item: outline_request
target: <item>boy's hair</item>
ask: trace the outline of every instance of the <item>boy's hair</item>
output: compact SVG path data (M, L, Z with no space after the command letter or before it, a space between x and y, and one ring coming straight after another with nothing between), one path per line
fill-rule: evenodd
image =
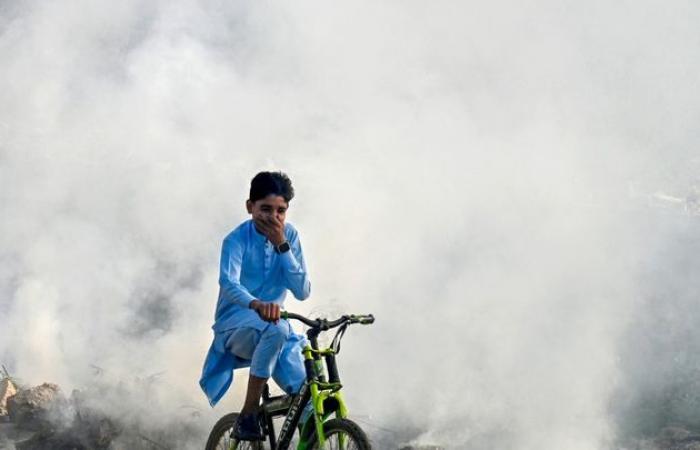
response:
M249 200L253 202L266 197L271 194L282 196L288 204L294 196L294 190L291 181L287 175L280 171L274 172L263 171L258 173L251 181Z

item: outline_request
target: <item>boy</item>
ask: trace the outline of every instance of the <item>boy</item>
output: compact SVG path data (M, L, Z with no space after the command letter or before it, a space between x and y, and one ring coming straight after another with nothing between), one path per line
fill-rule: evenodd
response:
M294 192L290 179L281 172L260 172L251 181L249 198L246 202L247 212L253 217L240 225L225 238L223 243L219 279L220 288L213 328L215 336L205 361L200 384L213 407L219 401L233 380L233 369L251 366L245 402L234 431L235 437L241 440L259 440L263 438L257 413L263 388L270 377L289 394L298 393L305 379L305 373L301 350L304 340L302 336L295 334L286 320L280 320L280 309L289 289L298 300L309 298L310 284L297 231L291 224L285 222L285 216Z

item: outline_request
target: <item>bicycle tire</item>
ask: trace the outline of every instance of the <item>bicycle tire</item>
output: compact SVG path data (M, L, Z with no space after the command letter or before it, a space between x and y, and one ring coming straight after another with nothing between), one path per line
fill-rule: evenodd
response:
M343 435L347 436L352 444L344 447L349 450L371 450L371 444L368 438L362 428L354 422L348 419L344 419L334 418L324 423L324 434L326 438L327 448L334 449L339 447L333 447L334 436L337 443L337 436ZM315 450L319 448L316 434L314 433L309 442L309 449Z
M205 450L231 450L231 445L235 440L232 435L232 430L236 422L239 415L238 413L229 413L220 418L213 427L209 435L205 448ZM236 450L264 450L263 442L259 441L240 441L235 447Z

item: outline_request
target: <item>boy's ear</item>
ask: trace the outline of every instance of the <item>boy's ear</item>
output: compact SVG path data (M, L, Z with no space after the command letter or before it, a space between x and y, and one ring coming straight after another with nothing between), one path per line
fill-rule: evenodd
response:
M252 214L253 202L252 203L249 199L247 200L246 201L246 208L248 213L251 214Z

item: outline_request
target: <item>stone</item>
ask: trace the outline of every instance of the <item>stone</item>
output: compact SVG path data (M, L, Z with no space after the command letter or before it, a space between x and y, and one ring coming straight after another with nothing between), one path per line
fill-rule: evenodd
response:
M7 408L10 421L19 427L27 429L38 430L44 430L51 427L51 424L60 413L61 408L65 407L66 400L57 384L46 383L29 389L21 390L7 400Z
M17 389L13 382L8 378L3 378L0 382L0 416L8 416L7 403L8 399L13 396L17 393Z

